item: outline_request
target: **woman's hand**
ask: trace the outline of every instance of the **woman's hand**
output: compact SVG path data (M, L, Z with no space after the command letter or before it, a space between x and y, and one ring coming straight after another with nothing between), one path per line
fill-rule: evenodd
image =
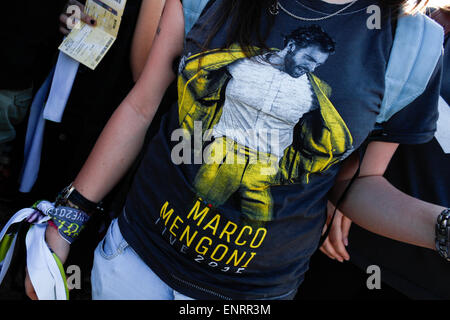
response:
M68 242L61 237L57 229L51 226L47 226L46 233L46 241L48 245L51 249L59 258L63 265L67 259L70 250L70 246ZM26 270L25 285L25 290L26 294L30 299L34 300L38 300L36 293L30 279L27 268Z
M334 260L338 260L340 262L347 261L351 258L345 247L348 245L348 236L350 228L352 221L348 218L343 215L339 210L337 210L328 236L320 248L321 253L322 252L330 258ZM331 202L328 202L327 210L328 214L327 223L324 228L323 233L325 232L330 221L335 208Z
M75 0L69 0L66 5L63 13L59 16L60 26L59 30L63 35L68 35L70 32L76 25L80 20L92 26L96 26L96 20L92 17L89 16L84 13L84 5L79 2Z
M348 245L348 235L352 220L344 215L341 211L337 210L329 234L320 249L322 252L332 259L336 259L341 262L351 259L345 247ZM398 146L399 145L395 143L375 142L371 142L368 146L362 163L361 164L358 178L367 177L382 177L388 165L391 158ZM357 172L359 165L359 156L357 151L344 161L336 180L338 185L342 182L348 183ZM323 232L325 231L330 221L335 208L331 201L328 201L327 210L327 222ZM342 190L334 195L335 201L342 195ZM360 210L366 210L365 208Z

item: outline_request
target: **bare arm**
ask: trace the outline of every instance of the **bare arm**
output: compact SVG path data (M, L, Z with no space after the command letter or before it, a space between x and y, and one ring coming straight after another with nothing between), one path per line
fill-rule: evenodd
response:
M157 30L165 4L166 0L144 0L141 5L137 22L133 37L130 58L130 63L134 81L136 82L139 78L144 68L147 58L152 46Z
M434 228L437 216L443 211L443 207L422 201L406 194L393 187L383 176L389 162L397 147L397 144L381 142L374 142L369 145L361 167L361 173L350 190L345 200L340 207L341 211L354 222L367 230L392 239L431 249L435 249L434 238ZM355 157L350 157L346 162L330 195L331 201L335 204L356 169L358 161Z
M129 94L116 110L104 129L88 159L74 182L74 186L89 200L98 202L110 191L126 172L135 159L141 148L148 128L153 118L166 90L175 77L172 70L173 59L180 54L183 48L184 28L184 20L180 0L167 0L160 25L160 32L156 38L142 74L135 86Z
M89 157L73 184L81 194L91 201L98 202L115 186L131 165L137 156L142 146L148 128L154 116L166 90L175 77L172 70L173 60L182 52L184 35L184 18L180 0L167 0L163 15L160 24L160 32L156 37L142 74L135 86L116 110L105 127ZM46 228L46 240L51 249L57 254L60 260L64 263L69 253L69 244L59 236L58 231L50 226ZM27 272L26 271L25 287L26 294L33 300L38 299L36 294Z

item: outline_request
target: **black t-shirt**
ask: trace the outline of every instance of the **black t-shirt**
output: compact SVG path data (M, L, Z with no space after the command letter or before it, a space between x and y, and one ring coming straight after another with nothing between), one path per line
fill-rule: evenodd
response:
M249 299L291 297L303 279L310 257L316 249L325 219L327 194L333 184L341 162L363 143L374 127L384 90L384 74L393 40L391 22L387 18L380 29L369 29L367 7L378 2L371 0L360 0L340 14L329 19L311 22L295 19L280 11L265 43L269 50L254 48L254 57L248 58L237 44L223 48L227 25L222 28L206 50L199 50L199 44L206 38L202 26L208 22L222 1L216 1L202 16L187 37L177 79L178 100L162 121L160 130L150 142L135 179L119 222L124 237L147 264L168 284L186 295L201 299L216 298ZM436 111L434 107L426 108L415 106L413 111L384 124L384 136L399 136L411 143L425 142L432 138L435 127ZM306 17L317 17L317 12L332 13L344 7L314 0L280 1L289 12ZM437 68L423 97L433 106L439 96L440 68ZM266 11L263 20L270 14Z
M353 262L365 270L367 266L375 264L380 267L383 281L412 299L450 299L450 265L435 252L431 250L417 247L375 235L355 225L353 226L349 235L349 253ZM425 201L450 208L450 155L445 152L437 139L433 138L429 143L418 145L400 145L387 170L385 176L392 184L404 192ZM447 37L445 45L444 68L441 96L450 106L450 53L450 42ZM450 118L439 118L447 128L450 124ZM445 113L441 113L440 117L446 117ZM406 108L403 112L411 112Z

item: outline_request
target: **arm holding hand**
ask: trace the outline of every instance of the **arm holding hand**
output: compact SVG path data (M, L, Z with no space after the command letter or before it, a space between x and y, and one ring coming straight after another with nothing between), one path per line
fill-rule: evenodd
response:
M172 68L173 60L181 54L183 48L184 34L184 21L182 7L179 0L167 0L159 27L160 31L156 36L142 74L132 90L116 110L102 132L88 159L73 183L79 193L92 202L99 202L110 192L128 170L140 151L148 128L157 110L165 92L170 84L175 78ZM47 243L60 259L63 264L68 256L70 245L58 234L58 230L52 227L47 227L46 234ZM26 294L33 299L38 299L27 274L25 282Z
M435 226L438 215L446 208L422 201L406 194L393 187L383 176L388 164L398 145L393 143L379 142L373 142L369 145L362 163L360 175L354 182L340 208L341 212L355 223L368 230L377 234L396 240L435 250ZM347 159L336 183L330 194L330 200L335 203L349 182L357 167L358 163L358 158L353 156Z

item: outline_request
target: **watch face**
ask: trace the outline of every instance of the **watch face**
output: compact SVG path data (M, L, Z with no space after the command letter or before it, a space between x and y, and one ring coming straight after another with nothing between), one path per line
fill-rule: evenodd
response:
M58 195L54 204L58 206L65 205L68 199L75 188L74 188L71 183L70 185L64 188Z

